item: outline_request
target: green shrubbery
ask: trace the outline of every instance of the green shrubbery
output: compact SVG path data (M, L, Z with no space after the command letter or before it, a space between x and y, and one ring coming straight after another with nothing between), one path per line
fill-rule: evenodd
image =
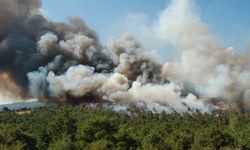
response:
M132 116L125 113L117 113L110 110L102 109L81 108L80 106L54 106L34 110L29 114L17 115L15 112L7 111L0 113L0 149L7 150L23 149L32 150L41 149L62 150L87 149L100 150L113 149L122 150L126 149L131 150L136 149L155 150L159 149L166 150L191 149L195 150L200 149L250 149L250 120L239 113L232 111L215 111L210 114L201 114L198 112L192 115L188 114L180 114L176 113L168 114L164 113L158 114L153 114L150 112L134 112Z

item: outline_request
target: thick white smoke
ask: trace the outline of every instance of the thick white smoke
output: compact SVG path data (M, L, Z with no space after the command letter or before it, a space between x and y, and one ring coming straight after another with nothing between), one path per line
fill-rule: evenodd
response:
M218 98L231 101L249 101L248 92L249 94L249 83L247 82L250 78L249 73L249 61L247 60L248 52L241 54L235 53L233 48L224 48L209 31L207 25L203 23L195 11L192 0L173 0L169 7L160 15L159 21L155 28L155 30L159 38L174 45L181 53L180 59L173 63L166 63L163 68L163 74L173 81L180 82L190 85L199 93L201 97L208 98Z
M100 73L94 73L94 68L87 66L80 65L76 66L73 66L68 69L66 73L58 76L53 72L49 72L46 77L44 75L47 73L43 70L46 68L41 68L39 72L29 73L29 77L32 85L31 89L32 93L40 95L39 91L42 91L40 86L36 88L36 85L44 85L40 83L40 79L46 78L46 81L49 85L48 89L50 94L50 97L58 99L62 101L67 100L66 93L74 97L83 97L89 93L93 93L97 96L104 100L112 102L119 104L132 104L130 103L138 104L143 103L149 108L156 111L166 111L170 112L174 110L180 112L186 112L192 110L199 110L203 112L209 111L210 107L204 103L191 93L186 96L181 96L182 87L174 84L155 84L151 83L143 84L141 82L135 81L132 83L132 87L129 87L129 81L123 74L117 73L106 74Z
M193 1L191 0L173 0L167 8L160 14L159 19L153 30L155 35L161 40L171 44L179 50L181 55L176 62L167 63L163 66L157 63L154 58L146 53L138 42L134 39L132 35L125 35L120 39L111 39L106 47L100 48L96 42L96 40L81 33L68 36L65 40L59 41L57 35L52 33L47 33L42 36L38 42L39 51L43 56L54 52L57 48L60 54L51 62L37 71L28 73L31 94L37 97L54 99L61 101L69 101L69 97L75 97L84 99L85 96L90 94L100 98L100 99L118 104L135 104L138 106L143 105L150 110L159 111L172 111L185 112L197 110L204 112L209 111L215 107L207 102L210 99L215 99L227 100L234 103L241 101L247 101L250 94L249 89L250 85L245 82L249 79L248 62L244 60L243 55L235 54L232 48L226 48L221 45L209 31L208 27L202 21L195 11ZM102 62L95 59L97 55L106 55L112 63ZM67 60L65 63L62 57L63 53L73 58L76 62ZM113 66L110 72L96 71L100 68L109 68L111 63ZM78 64L83 60L90 62L98 62L94 68L91 64ZM63 63L65 72L59 73L54 72L57 68L61 68Z
M11 56L11 50L17 47L21 47L21 51L14 51L13 53L20 56L15 60L26 61L25 65L18 67L19 63L13 63L6 60L0 61L3 66L0 71L5 73L9 70L11 79L23 90L28 90L30 93L25 95L49 102L78 103L79 101L83 102L87 99L94 99L98 98L101 102L107 102L115 104L120 107L126 106L131 104L157 112L163 111L170 112L174 111L181 112L192 112L198 110L202 112L208 112L217 107L210 100L223 100L229 103L246 104L249 102L250 94L250 83L245 82L250 79L250 65L248 60L249 52L242 54L234 53L233 48L226 48L217 41L208 28L195 11L193 1L191 0L172 0L169 6L160 15L158 21L152 29L154 35L160 40L171 44L179 51L180 55L175 62L167 62L163 65L157 62L155 58L146 52L138 41L131 34L126 34L119 39L111 39L106 46L100 44L97 37L94 32L87 27L84 22L76 18L72 19L67 23L56 23L50 22L38 14L40 18L40 31L34 32L34 37L25 32L21 37L15 30L10 29L13 34L18 34L18 36L2 38L0 45L0 57ZM25 76L19 77L18 71L14 69L16 65ZM29 20L30 13L25 12L24 16ZM21 46L12 46L12 43L19 43ZM39 9L39 0L38 3L34 9ZM25 50L31 44L30 51ZM12 68L7 68L10 66L15 66ZM34 65L30 64L35 61ZM27 62L25 57L28 57Z
M198 110L204 112L209 111L211 107L190 93L186 96L182 96L183 87L177 85L173 83L166 83L163 79L159 80L161 71L161 66L155 63L155 60L144 52L139 43L130 35L125 35L121 39L117 39L110 40L107 48L102 49L108 53L114 58L111 59L116 65L111 73L95 72L96 68L85 65L70 64L70 67L65 71L67 72L58 75L54 71L58 66L62 64L60 55L56 56L52 62L36 71L28 73L30 84L29 88L32 95L41 99L47 99L46 96L50 99L55 99L64 102L71 101L68 96L75 97L84 99L85 96L91 94L98 97L102 100L112 102L116 104L135 104L139 106L143 104L146 109L159 112L164 111L170 112L173 111L184 112ZM51 33L47 33L41 37L41 39L38 43L39 47L38 51L43 54L50 52L50 47L59 47L63 52L72 53L72 55L78 59L84 56L89 56L84 58L90 60L96 55L87 55L89 50L93 51L93 49L89 49L94 44L90 39L80 35L75 36L71 39L59 42L56 45L57 37Z
M155 30L159 38L174 45L177 49L181 51L180 59L175 66L176 73L173 77L177 77L177 80L187 81L193 83L201 83L206 81L206 75L211 73L217 64L223 63L222 57L227 54L223 52L223 49L209 31L206 25L202 23L200 19L193 10L192 4L192 0L173 0L168 8L161 13L158 24L155 26ZM168 66L174 66L172 65L166 64L165 69L168 70Z

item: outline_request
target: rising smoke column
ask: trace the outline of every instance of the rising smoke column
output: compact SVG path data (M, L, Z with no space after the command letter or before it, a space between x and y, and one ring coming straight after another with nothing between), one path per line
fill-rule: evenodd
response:
M249 91L250 83L248 82L250 78L249 62L247 58L249 55L249 50L247 50L242 54L234 52L234 49L230 47L226 48L218 42L214 36L210 33L206 24L202 22L200 18L195 11L193 0L173 0L169 7L161 13L158 23L155 27L155 31L159 38L164 41L170 43L177 48L181 52L180 59L173 63L166 63L163 68L163 74L173 81L180 82L187 86L191 86L199 93L200 97L207 98L213 98L227 100L231 103L236 103L240 108L242 104L249 104Z
M69 74L75 75L72 68L79 68L83 67L90 68L94 77L99 75L107 80L100 83L103 84L107 81L111 80L113 75L122 74L128 81L131 86L131 81L138 80L144 83L149 82L162 82L159 75L161 71L161 65L144 54L140 44L130 35L125 35L120 39L116 39L110 40L109 46L102 46L99 42L96 33L86 26L86 25L80 18L71 18L65 23L56 23L46 19L40 11L41 4L41 0L9 0L11 1L0 0L1 9L0 22L1 20L0 32L0 73L8 76L8 80L1 80L2 85L7 84L9 82L13 83L13 89L8 89L11 91L17 86L19 90L15 90L16 95L25 98L33 97L41 100L52 101L70 101L69 97L84 97L85 93L91 94L99 96L100 94L89 86L89 91L84 91L80 94L76 96L73 86L79 85L79 83L70 87L71 89L66 88L63 93L57 92L53 76L63 76ZM99 85L99 80L95 82L92 81L95 86ZM80 76L85 77L83 73Z
M46 19L40 12L41 1L37 0L0 0L0 22L3 22L0 26L0 74L9 80L0 81L1 85L12 85L17 88L16 92L19 97L28 98L36 98L40 101L66 103L71 103L84 102L88 97L97 98L104 102L109 102L119 105L126 105L133 104L156 112L165 111L170 112L174 111L185 112L199 110L206 113L215 107L205 101L211 98L218 98L227 99L231 101L240 100L246 101L250 94L248 89L250 86L245 82L249 76L248 62L245 55L233 54L232 49L227 49L220 45L209 31L205 24L201 22L200 18L192 10L192 0L173 0L166 10L160 15L158 24L154 28L155 32L159 39L172 44L181 52L180 59L173 63L167 63L163 66L157 62L154 58L144 50L142 45L130 34L126 34L118 39L111 39L106 46L100 43L96 34L80 18L71 18L65 23L57 23ZM207 63L203 63L205 59Z
M63 40L67 37L73 36L78 33L82 33L91 38L97 39L95 33L88 28L81 20L77 18L73 18L68 21L68 23L54 23L49 21L44 18L40 12L41 2L38 0L12 0L8 1L2 0L0 2L0 7L1 12L0 19L1 23L0 28L0 72L7 73L12 80L19 86L21 92L19 94L23 97L28 96L27 86L28 87L27 73L31 71L37 70L38 67L45 65L50 61L53 60L56 55L56 49L51 53L47 55L39 52L37 41L40 36L48 32L52 32L57 34L59 39ZM53 40L45 48L52 49Z

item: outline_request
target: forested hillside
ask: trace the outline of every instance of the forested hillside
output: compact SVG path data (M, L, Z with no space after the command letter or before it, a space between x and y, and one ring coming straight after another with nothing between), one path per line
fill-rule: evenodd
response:
M237 113L233 111L215 111L210 114L202 114L198 112L192 115L188 114L180 114L176 113L168 114L164 113L158 114L154 114L150 112L138 112L134 111L130 113L120 113L101 108L96 109L80 106L51 106L30 110L26 110L15 112L6 110L0 113L0 150L25 149L29 150L44 149L58 150L91 149L97 150L108 149L117 149L121 150L125 149L142 149L149 150L160 149L164 150L171 149L191 149L195 150L204 149L250 149L250 120L246 114Z

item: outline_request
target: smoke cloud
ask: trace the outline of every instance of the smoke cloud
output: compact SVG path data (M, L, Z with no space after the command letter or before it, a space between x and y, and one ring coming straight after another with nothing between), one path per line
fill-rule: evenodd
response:
M213 100L236 104L248 104L250 96L250 86L247 82L250 76L249 62L247 58L249 52L242 54L234 53L232 48L224 48L209 31L207 26L201 20L192 7L193 3L191 0L173 0L169 6L160 14L158 22L153 28L154 34L161 40L171 44L179 50L181 55L176 62L168 62L163 65L159 63L151 54L144 50L143 46L130 34L125 34L119 39L110 39L106 45L101 44L96 33L92 30L79 18L71 18L65 23L59 23L51 21L45 18L40 11L41 0L0 0L0 85L2 93L12 97L19 97L23 99L35 98L44 102L73 103L85 102L98 99L98 101L127 106L132 104L156 112L164 111L191 112L198 110L202 112L208 112L219 107ZM9 88L4 88L7 84Z
M246 93L249 93L249 83L245 82L249 80L249 62L247 58L249 55L249 50L247 50L243 53L236 53L232 47L227 48L220 44L208 29L207 25L203 23L195 11L192 0L174 0L170 5L160 16L159 22L155 27L155 31L160 39L170 43L176 47L177 49L181 51L180 59L173 63L166 63L163 68L163 74L171 80L177 82L181 82L185 86L191 87L198 93L199 97L220 99L235 103L242 103L249 104L249 98Z

